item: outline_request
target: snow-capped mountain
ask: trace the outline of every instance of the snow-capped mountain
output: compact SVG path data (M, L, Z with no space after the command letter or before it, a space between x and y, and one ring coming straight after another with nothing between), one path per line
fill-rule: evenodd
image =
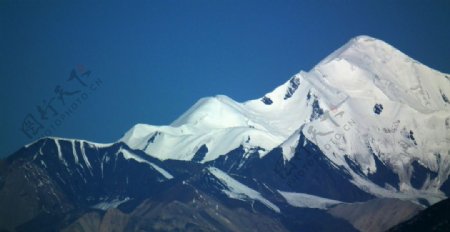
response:
M301 136L314 143L333 165L344 169L351 175L352 183L367 192L380 197L413 198L425 197L433 203L446 196L440 189L450 175L450 102L447 96L450 95L450 76L436 71L416 61L384 42L367 36L360 36L353 39L323 60L309 72L302 71L280 86L260 99L239 103L225 96L218 96L201 99L185 113L170 125L161 127L138 124L125 134L121 141L158 159L196 160L202 162L214 160L241 146L245 152L244 156L256 151L261 158L276 147L280 147L287 162L294 156ZM380 172L377 162L387 169L396 180L379 185L369 178Z
M115 143L101 144L80 140L47 137L27 145L0 163L0 230L76 230L82 228L95 231L113 221L123 231L161 230L252 231L262 217L265 225L258 227L258 231L330 231L337 227L347 231L374 229L373 225L368 226L360 223L376 214L376 220L383 221L383 227L375 227L380 231L407 219L426 206L448 197L450 193L450 76L428 68L384 42L367 36L360 36L353 39L320 62L308 72L302 71L261 98L240 103L222 95L201 99L170 125L160 126L137 124ZM371 209L355 216L350 213L361 209ZM397 213L390 213L393 207L401 210Z

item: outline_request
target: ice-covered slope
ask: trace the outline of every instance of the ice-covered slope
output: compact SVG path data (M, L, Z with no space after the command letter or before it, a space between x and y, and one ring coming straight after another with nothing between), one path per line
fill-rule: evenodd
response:
M309 122L282 144L283 150L287 160L292 156L287 148L295 148L299 137L303 134L320 148L323 153L336 165L344 167L352 174L354 183L372 193L381 197L406 197L397 195L397 191L411 195L428 195L431 200L444 197L439 189L449 176L450 168L450 104L447 97L450 93L450 81L448 75L433 70L414 60L382 41L364 35L353 39L321 62L308 73L301 73L302 77L314 85L311 91L317 94L323 113L320 119ZM376 170L381 166L386 166L399 177L399 186L375 186L369 179L384 170ZM336 99L345 95L343 103L336 104Z
M261 157L274 148L280 145L286 160L292 159L301 134L317 145L334 165L343 167L352 174L354 183L376 195L385 196L397 192L410 192L420 195L423 191L434 194L439 198L442 194L439 189L450 173L450 76L431 69L416 61L384 42L367 36L360 36L353 39L323 60L309 72L301 72L295 75L288 81L260 99L239 103L225 96L218 96L201 99L183 115L168 126L152 126L139 124L132 128L121 140L133 148L142 150L152 156L162 159L199 160L203 162L213 160L241 146L247 153L256 151ZM377 186L368 178L381 172L381 165L396 174L399 179L398 186Z

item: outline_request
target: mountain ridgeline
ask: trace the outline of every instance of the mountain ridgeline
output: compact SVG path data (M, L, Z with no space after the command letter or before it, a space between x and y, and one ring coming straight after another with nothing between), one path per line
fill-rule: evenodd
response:
M365 35L354 38L320 62L308 72L302 71L261 98L240 103L224 96L202 98L169 126L137 124L115 143L102 144L81 140L47 137L27 145L0 162L0 231L336 231L385 231L392 227L395 232L419 220L408 221L406 225L394 226L411 218L429 206L447 198L450 194L450 105L450 76L431 69L407 56L383 41Z

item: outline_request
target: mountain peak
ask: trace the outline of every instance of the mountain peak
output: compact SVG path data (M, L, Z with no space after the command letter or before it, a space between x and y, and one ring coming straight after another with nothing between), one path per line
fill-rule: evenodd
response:
M361 35L354 37L348 42L357 43L364 43L378 41L376 42L381 42L385 43L385 42L376 38L366 35Z
M361 35L353 38L348 41L348 42L321 61L316 67L327 63L333 60L337 60L344 59L351 60L372 59L385 60L393 55L400 55L404 58L411 59L397 49L385 42L381 40L365 35Z
M356 97L377 100L387 100L406 104L418 111L423 112L431 112L440 110L448 107L443 93L448 92L449 86L444 74L430 68L413 59L394 47L381 40L366 36L357 36L332 53L312 69L310 73L322 80L323 82L352 97Z
M448 142L442 140L448 131L442 127L447 121L449 105L446 93L450 93L450 85L445 75L418 63L387 43L369 36L357 36L349 41L308 72L300 72L261 98L241 103L222 95L202 98L169 126L138 125L130 130L120 141L126 143L130 148L143 151L149 155L162 160L170 159L191 160L198 154L203 154L201 162L208 162L239 148L247 155L253 153L263 157L281 144L283 154L288 160L294 156L297 147L303 145L299 140L301 134L318 146L331 161L338 165L347 165L347 157L357 163L365 175L373 174L378 169L373 154L379 155L380 162L392 163L400 166L392 168L403 171L414 159L422 161L429 170L437 170L434 154L442 154L447 153ZM402 175L402 183L409 188L409 174ZM401 161L397 155L403 151ZM336 118L327 121L332 116ZM336 143L336 138L342 138Z
M215 128L221 128L233 126L234 127L243 126L247 126L246 122L249 121L242 114L240 104L236 102L232 99L224 95L217 95L213 97L206 97L201 99L194 104L191 108L172 123L171 126L177 127L188 124L195 127L206 128L210 129Z

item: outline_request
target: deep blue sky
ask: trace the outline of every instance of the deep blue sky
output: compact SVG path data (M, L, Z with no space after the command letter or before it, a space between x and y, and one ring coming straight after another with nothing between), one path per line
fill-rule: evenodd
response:
M281 1L134 1L126 3L112 3L108 1L85 2L73 1L1 0L0 6L0 157L8 155L36 138L27 138L21 129L25 117L30 113L47 129L54 115L48 114L49 121L41 119L36 107L55 96L54 88L59 84L65 92L74 94L65 96L66 106L57 99L51 103L60 114L83 93L88 93L89 97L81 102L73 113L60 122L59 126L51 131L52 136L86 139L99 142L114 142L136 123L159 124L169 124L201 97L222 94L239 101L257 98L284 82L300 70L309 70L324 57L355 36L365 34L384 40L426 65L450 74L450 1ZM92 72L90 76L81 77L85 84L92 84L94 79L100 78L103 82L95 91L89 91L74 80L68 81L71 70L80 64Z

